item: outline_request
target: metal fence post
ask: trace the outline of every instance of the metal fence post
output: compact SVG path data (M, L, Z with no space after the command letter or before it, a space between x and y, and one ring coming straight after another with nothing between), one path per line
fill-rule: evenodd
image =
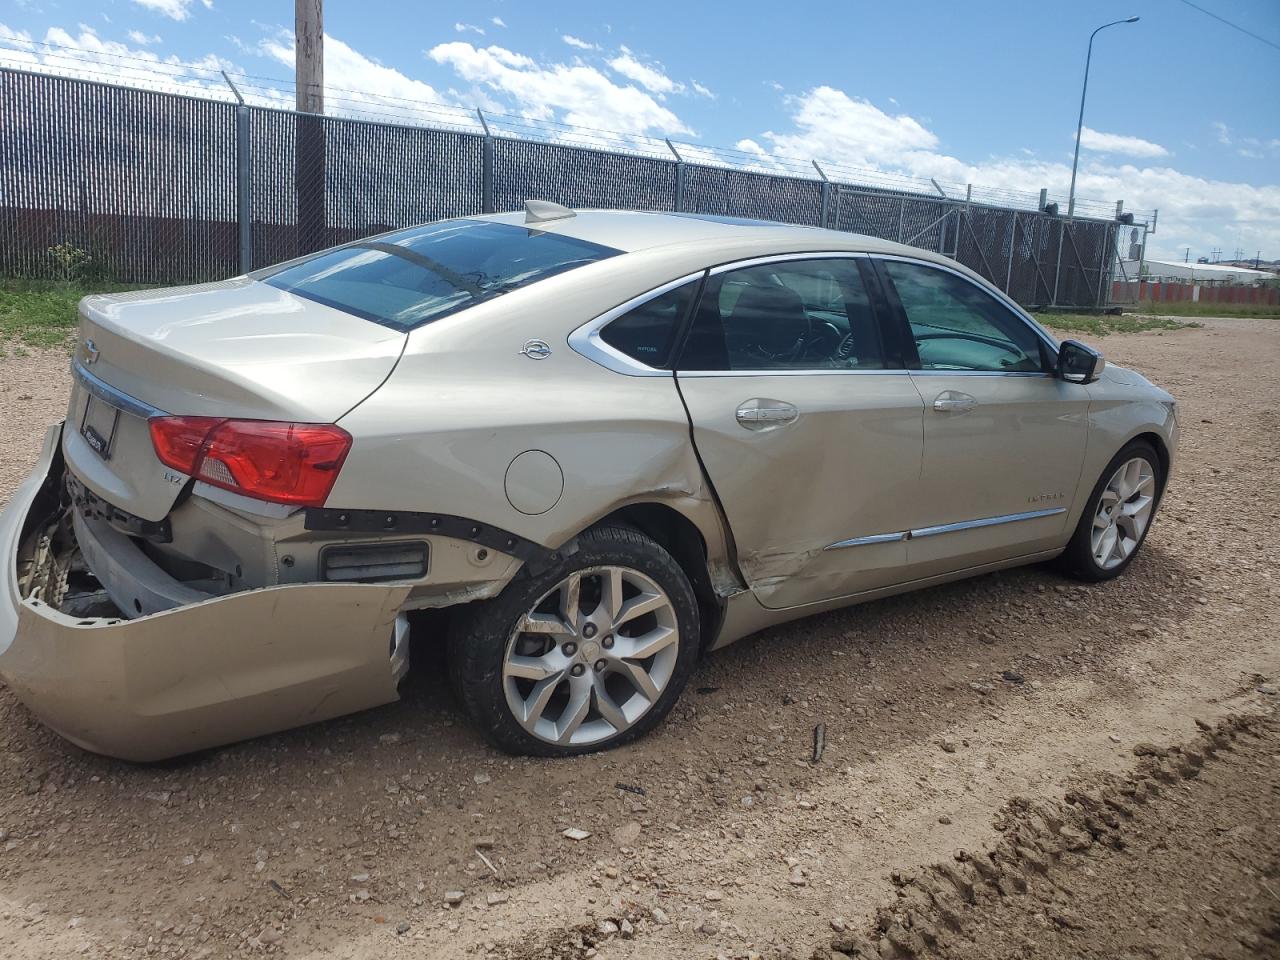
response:
M1100 308L1104 306L1103 293L1104 275L1113 272L1114 255L1108 260L1108 254L1118 252L1118 231L1123 228L1120 224L1109 228L1105 232L1099 260L1099 272L1096 301L1095 306ZM1107 292L1106 303L1112 300L1109 286ZM1107 270L1108 266L1111 266L1111 270Z
M237 99L236 120L236 174L239 271L243 274L250 272L254 267L252 225L252 165L251 114L239 91L226 72L222 70L222 76Z
M675 182L674 187L673 212L684 212L685 179L686 168L682 157L669 138L664 138L666 144L676 160Z
M252 178L251 112L247 106L242 105L237 108L237 208L239 255L239 268L241 273L249 273L254 267L252 211L253 207Z
M1056 259L1055 274L1050 306L1056 307L1058 295L1061 269L1062 253L1065 237L1065 221L1059 219L1059 234Z
M830 185L829 179L815 159L810 161L821 178L821 198L820 227L826 228L828 224Z
M486 119L481 109L477 107L476 112L484 132L484 138L482 148L482 213L495 213L493 184L494 172L494 141Z
M1006 295L1010 295L1012 271L1015 253L1016 234L1018 223L1018 215L1016 211L1012 213L1006 281L1004 291Z

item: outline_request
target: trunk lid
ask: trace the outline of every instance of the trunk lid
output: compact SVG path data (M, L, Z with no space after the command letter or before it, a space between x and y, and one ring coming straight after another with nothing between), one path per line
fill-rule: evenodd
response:
M160 521L169 511L187 478L162 465L154 454L146 421L149 410L178 415L332 423L376 390L396 366L406 334L244 277L210 284L87 297L80 305L80 344L74 359L77 372L63 445L66 462L89 489L117 507L145 520Z

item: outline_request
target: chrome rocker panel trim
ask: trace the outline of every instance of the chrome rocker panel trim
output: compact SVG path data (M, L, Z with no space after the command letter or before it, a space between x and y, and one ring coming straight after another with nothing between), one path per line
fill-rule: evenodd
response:
M842 540L826 546L823 550L834 550L867 545L916 539L949 533L1059 515L1067 512L1065 507L1046 509L925 527L902 532L878 534Z

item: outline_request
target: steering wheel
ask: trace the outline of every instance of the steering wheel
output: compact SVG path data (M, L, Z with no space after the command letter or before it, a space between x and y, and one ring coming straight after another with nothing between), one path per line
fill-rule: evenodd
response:
M810 331L803 340L800 352L800 358L808 360L828 360L833 358L842 341L840 330L834 324L824 320L811 320Z
M992 357L988 362L996 362L1003 367L1009 367L1031 359L1016 345L1001 339L968 332L947 330L939 333L917 333L913 336L921 361L926 361L924 346L928 341L937 340L961 341L979 345L1005 355L1010 359ZM968 367L967 363L948 362L943 358L935 358L933 362L949 368L964 369Z

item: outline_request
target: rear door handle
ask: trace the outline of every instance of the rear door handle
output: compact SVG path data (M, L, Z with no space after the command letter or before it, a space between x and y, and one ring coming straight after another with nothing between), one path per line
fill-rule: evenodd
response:
M784 401L766 398L752 398L739 405L735 415L739 424L748 429L759 430L782 426L795 421L798 417L798 411L795 406Z
M975 397L959 391L947 390L938 395L933 402L932 406L934 411L938 412L961 413L967 413L979 404Z

